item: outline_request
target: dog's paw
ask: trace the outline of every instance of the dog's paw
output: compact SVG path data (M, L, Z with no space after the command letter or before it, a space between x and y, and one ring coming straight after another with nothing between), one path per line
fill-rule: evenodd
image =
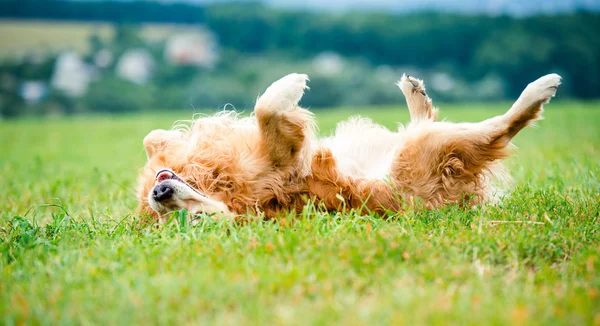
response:
M558 87L561 83L562 79L558 74L548 74L538 79L531 83L526 87L525 91L530 98L535 101L540 101L544 103L548 103L551 98L555 96Z
M438 114L438 110L433 107L432 101L427 95L423 81L414 77L404 74L397 84L406 99L412 122L427 120L436 121Z
M292 73L282 78L270 85L262 96L257 100L257 107L268 108L274 110L292 110L299 102L308 86L306 84L309 79L306 74L302 74Z
M427 96L424 85L423 81L411 76L404 74L401 78L397 85L406 96L413 94L418 93L424 96Z

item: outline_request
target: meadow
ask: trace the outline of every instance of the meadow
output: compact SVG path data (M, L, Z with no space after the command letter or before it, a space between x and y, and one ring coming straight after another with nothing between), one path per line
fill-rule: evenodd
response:
M173 223L160 228L140 226L135 213L135 175L146 159L141 140L152 129L170 127L175 120L190 118L191 112L109 116L80 116L48 120L28 119L0 122L0 321L3 325L28 324L323 324L513 324L600 325L600 102L570 102L557 100L546 106L545 118L537 128L526 128L513 142L520 148L506 163L515 179L513 191L498 204L463 210L455 206L431 211L406 211L387 220L356 214L328 214L309 208L301 216L287 215L273 221L253 221L245 224L205 220L195 227ZM336 122L355 113L367 116L391 128L409 119L404 105L399 107L323 110L316 112L322 134L328 134ZM441 105L441 117L454 121L475 121L503 113L510 104L486 105Z
M90 51L90 38L94 35L103 41L108 41L115 36L115 26L107 23L93 22L72 22L25 20L0 19L0 57L26 53L30 51L49 52L58 52L66 50L72 50L81 53L86 53ZM145 24L139 27L140 36L145 40L152 41L164 39L178 27L166 24ZM186 28L185 24L179 28Z

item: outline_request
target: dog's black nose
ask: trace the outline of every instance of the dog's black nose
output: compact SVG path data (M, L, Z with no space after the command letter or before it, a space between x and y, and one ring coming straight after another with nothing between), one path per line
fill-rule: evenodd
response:
M158 202L163 201L169 199L173 196L174 190L171 186L163 184L158 184L160 185L155 186L153 190L153 199L157 201Z

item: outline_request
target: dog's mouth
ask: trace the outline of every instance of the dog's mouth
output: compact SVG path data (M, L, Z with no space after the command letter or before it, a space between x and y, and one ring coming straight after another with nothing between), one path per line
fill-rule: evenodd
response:
M165 180L170 179L174 179L183 182L183 180L175 174L172 170L168 169L162 169L156 173L156 184L160 183Z
M233 215L225 204L206 195L201 193L170 169L165 168L158 171L156 175L156 181L154 186L148 195L148 202L151 208L159 214L159 222L164 223L168 218L168 213L184 208L188 211L191 222L197 221L198 215L202 213L210 215L218 214L220 216L231 216Z
M175 180L183 184L192 190L199 195L205 197L207 197L181 178L173 171L171 169L165 168L160 170L159 170L156 175L156 179L155 186L167 180Z

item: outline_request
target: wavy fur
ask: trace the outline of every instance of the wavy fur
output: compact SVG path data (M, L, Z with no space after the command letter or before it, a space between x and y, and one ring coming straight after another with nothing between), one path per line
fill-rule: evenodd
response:
M406 97L412 123L394 133L364 118L353 118L339 125L334 135L317 141L313 114L297 106L308 81L307 75L291 74L274 83L258 100L252 116L244 118L229 110L210 116L195 117L189 124L178 124L174 130L154 130L143 141L149 159L138 178L139 211L163 220L173 210L185 208L193 214L206 213L218 216L236 216L261 213L273 218L283 211L301 211L309 199L330 211L348 210L373 211L383 215L401 211L405 204L419 202L429 208L456 203L470 205L491 199L496 191L493 179L507 180L507 173L499 162L510 154L510 140L523 128L541 117L542 107L553 96L560 82L560 77L554 74L545 76L530 84L506 114L477 123L462 123L436 122L438 112L427 95L422 81L410 76L403 76L398 85ZM157 200L153 192L157 188L156 172L167 167L204 196L194 196L180 189L168 200Z

